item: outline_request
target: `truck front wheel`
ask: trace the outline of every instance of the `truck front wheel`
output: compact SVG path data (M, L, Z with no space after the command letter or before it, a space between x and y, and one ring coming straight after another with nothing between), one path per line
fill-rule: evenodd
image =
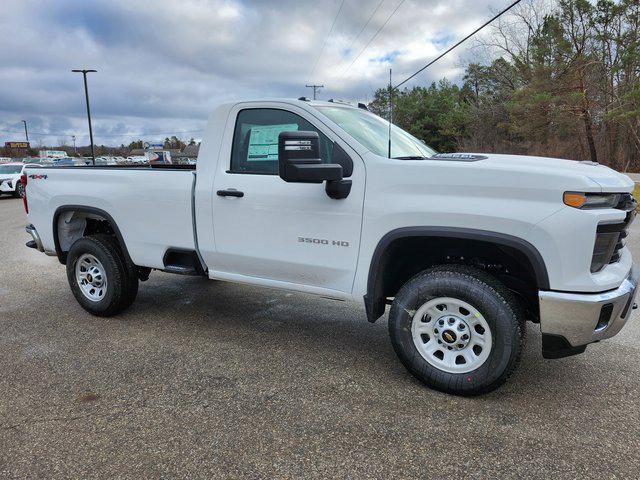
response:
M405 367L417 378L433 389L457 395L475 395L488 392L503 384L516 368L523 348L524 336L522 332L524 320L517 301L508 289L494 277L478 269L461 265L443 265L425 271L408 281L396 295L389 316L389 331L394 350Z
M66 266L68 282L77 301L85 310L94 315L107 317L119 313L128 307L135 299L138 289L138 278L134 267L128 264L116 240L112 236L101 234L80 238L72 246L68 254Z

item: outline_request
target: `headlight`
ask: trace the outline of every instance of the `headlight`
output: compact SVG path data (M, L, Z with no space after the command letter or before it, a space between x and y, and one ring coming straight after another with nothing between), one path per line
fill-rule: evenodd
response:
M620 194L594 193L565 192L563 196L563 200L566 205L576 208L583 209L613 208L620 202Z

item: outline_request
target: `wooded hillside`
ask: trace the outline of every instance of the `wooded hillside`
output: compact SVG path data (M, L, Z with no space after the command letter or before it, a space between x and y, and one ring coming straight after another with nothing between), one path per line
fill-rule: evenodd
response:
M486 64L471 63L466 68L462 84L457 85L445 79L427 86L420 86L393 92L393 121L440 151L478 151L540 155L597 161L622 171L640 171L640 0L601 0L594 4L584 0L562 0L550 3L535 0L521 3L511 15L493 26L491 35L475 48L493 56ZM388 116L390 89L379 89L370 108L382 116Z

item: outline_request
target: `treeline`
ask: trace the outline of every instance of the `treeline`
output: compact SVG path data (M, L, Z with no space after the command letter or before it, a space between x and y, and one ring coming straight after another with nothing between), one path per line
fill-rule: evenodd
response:
M15 150L3 147L0 147L0 157L11 157L36 156L40 150L58 150L65 151L70 157L85 156L91 156L91 149L89 145L75 147L75 146L64 144L54 146L39 145L25 150ZM118 146L95 145L94 148L96 156L126 156L130 155L132 150L144 148L144 140L134 140L127 145L123 144ZM164 149L176 149L182 151L188 145L196 145L199 143L192 137L186 142L175 136L170 137L166 137L162 143Z
M494 26L492 35L476 48L493 55L494 59L485 64L473 63L468 65L461 85L453 84L445 79L426 87L419 86L399 91L378 90L370 108L380 115L387 116L391 92L394 122L440 151L478 151L540 155L597 161L619 170L640 171L640 0L600 0L594 4L586 0L561 0L551 4L533 0L519 5L515 13Z

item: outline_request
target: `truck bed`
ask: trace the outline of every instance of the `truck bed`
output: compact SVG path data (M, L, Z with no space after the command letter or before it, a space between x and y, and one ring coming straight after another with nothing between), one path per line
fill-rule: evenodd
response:
M132 260L135 264L155 268L164 268L163 257L169 248L191 250L195 249L192 212L192 191L195 178L194 165L156 165L152 166L104 166L34 167L27 170L27 187L29 210L29 220L40 233L45 250L56 252L52 222L65 222L65 216L61 213L80 206L87 211L104 212L113 218L128 248Z

